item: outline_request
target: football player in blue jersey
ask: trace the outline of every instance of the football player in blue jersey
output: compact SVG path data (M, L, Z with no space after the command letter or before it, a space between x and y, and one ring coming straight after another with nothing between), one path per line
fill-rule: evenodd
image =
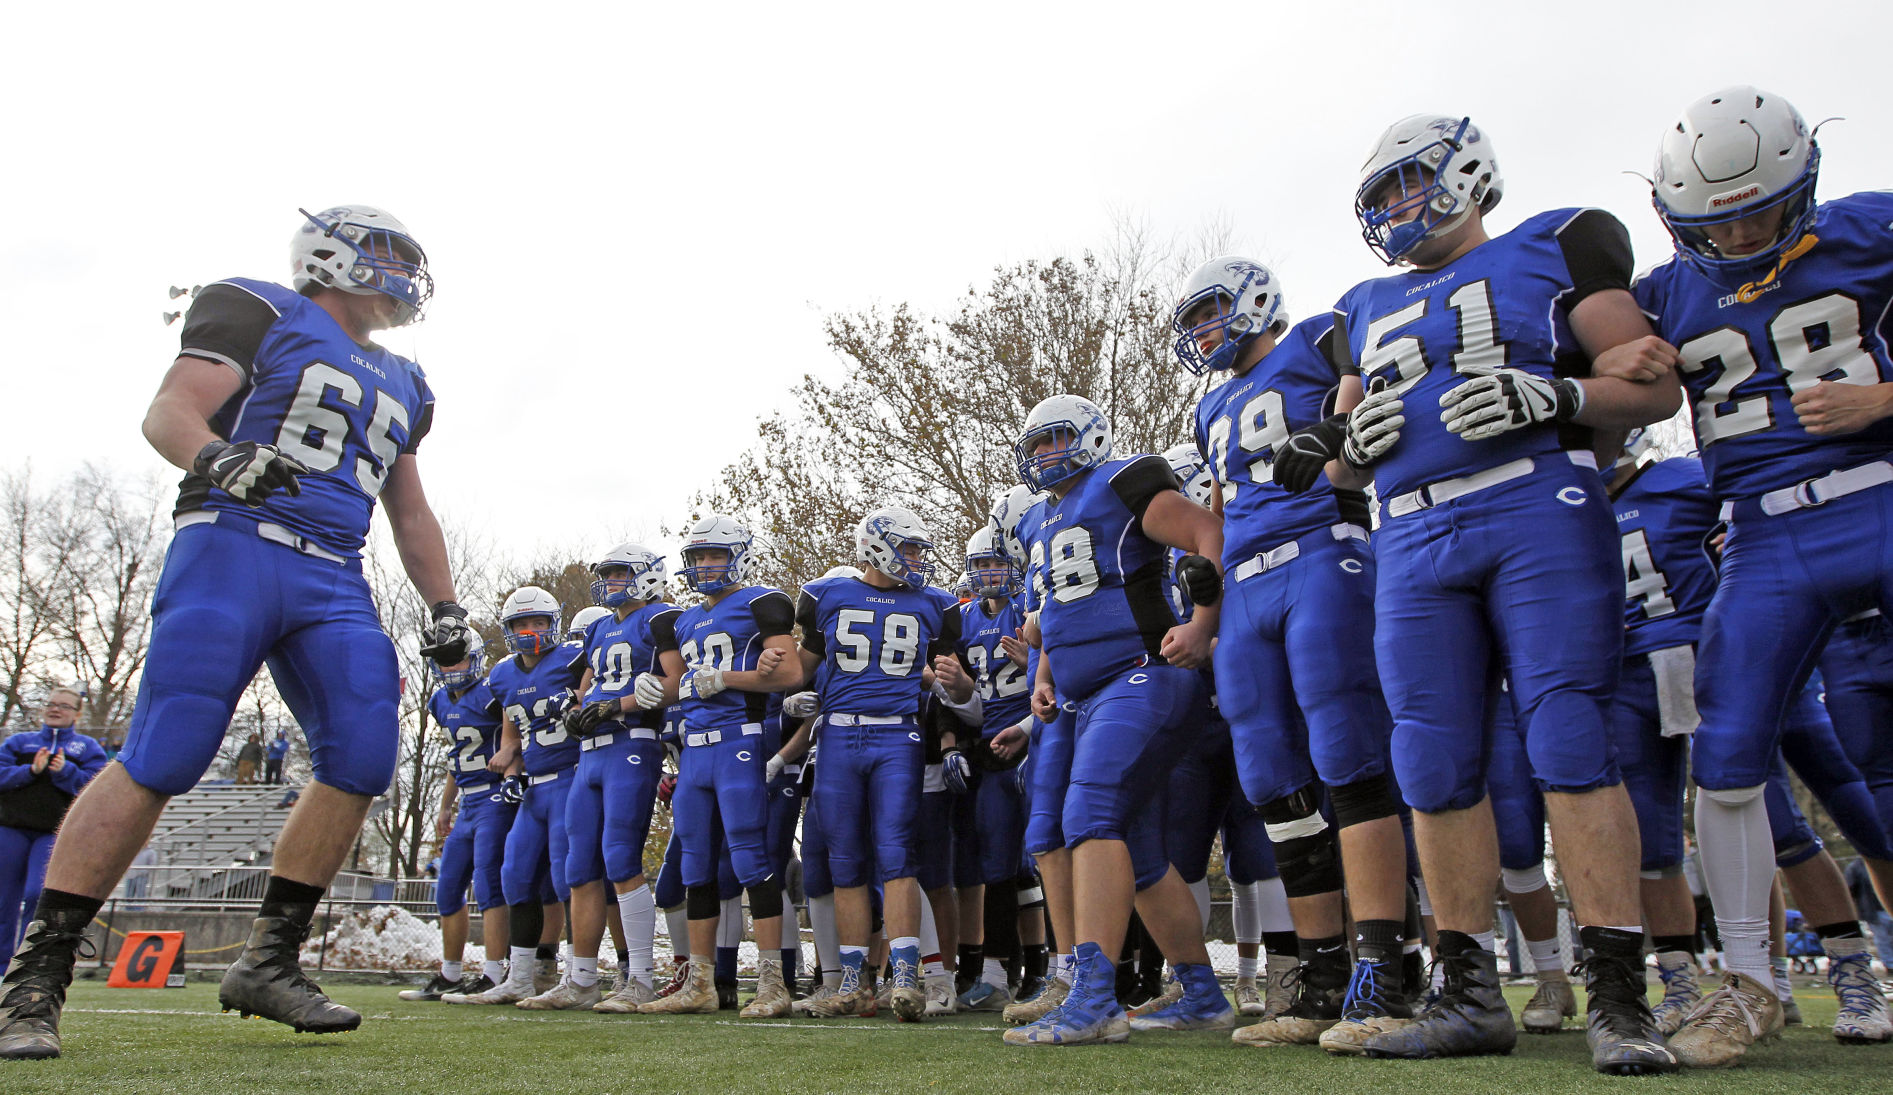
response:
M503 955L509 931L501 874L505 840L517 808L500 794L501 780L509 773L493 765L500 743L501 707L485 680L484 643L476 633L471 639L465 661L436 670L441 684L428 699L429 714L450 740L449 771L435 823L441 841L436 891L443 945L441 970L424 987L399 993L402 1000L440 1000L446 993L479 994L504 980ZM462 958L470 927L467 898L470 883L481 914L486 958L480 977L463 978Z
M890 506L867 513L856 528L856 559L864 576L820 579L803 587L795 611L801 629L800 668L811 677L821 712L815 791L833 884L843 979L835 995L807 1009L814 1018L873 1013L874 995L860 975L871 937L870 884L880 881L893 978L891 1005L901 1021L917 1021L926 1014L919 939L922 893L918 880L916 817L923 786L925 750L918 712L931 684L930 662L957 657L960 611L954 596L931 584L933 544L920 520L908 510ZM962 674L951 704L977 703L970 679Z
M1730 975L1672 1040L1679 1056L1695 1067L1728 1065L1782 1023L1768 968L1768 900L1773 873L1764 790L1785 713L1839 619L1890 603L1893 543L1859 530L1882 527L1893 504L1893 359L1887 348L1886 319L1893 290L1893 196L1881 191L1815 202L1820 151L1801 115L1781 97L1752 87L1732 87L1697 100L1663 133L1652 198L1676 245L1676 254L1638 280L1637 299L1661 337L1647 339L1634 371L1679 371L1694 409L1696 435L1709 484L1730 524L1720 582L1704 621L1695 690L1702 722L1691 745L1697 840Z
M1186 989L1166 1016L1166 1029L1229 1029L1234 1015L1210 968L1193 896L1163 851L1162 799L1171 766L1207 715L1207 688L1198 670L1207 666L1217 623L1222 536L1213 515L1187 501L1162 456L1113 459L1111 424L1094 403L1062 394L1040 402L1028 416L1014 451L1024 483L1051 494L1031 535L1030 558L1034 581L1044 581L1038 624L1043 646L1034 687L1034 713L1048 719L1062 700L1075 705L1073 751L1061 822L1071 859L1076 969L1066 1001L1040 1019L1006 1032L1008 1045L1064 1045L1121 1042L1129 1037L1131 1022L1115 996L1115 957L1120 953L1133 904ZM1190 622L1181 624L1165 590L1169 546L1189 552L1179 567L1179 581L1199 607Z
M1621 585L1617 546L1592 450L1591 429L1625 430L1673 415L1681 396L1672 373L1641 382L1592 374L1593 359L1637 356L1651 330L1628 291L1632 264L1627 232L1612 216L1597 209L1562 209L1536 215L1497 238L1483 226L1503 189L1489 138L1467 118L1416 114L1386 129L1363 167L1355 204L1366 242L1384 261L1412 269L1357 285L1335 307L1337 367L1345 372L1336 404L1347 416L1306 432L1336 487L1374 486L1382 509L1373 547L1377 564L1375 656L1395 725L1392 752L1398 785L1415 812L1414 832L1437 923L1446 992L1412 1024L1371 1036L1362 1047L1374 1057L1419 1057L1510 1051L1517 1033L1500 991L1491 943L1499 860L1485 778L1485 713L1496 666L1502 662L1571 891L1587 959L1589 1039L1595 1068L1611 1074L1675 1069L1645 1000L1633 811L1608 743L1609 707L1622 658Z
M502 870L502 890L509 909L510 960L507 980L479 994L447 994L448 1004L514 1005L557 986L555 949L563 924L563 904L571 896L565 873L569 844L564 812L580 755L579 744L569 733L563 720L586 668L583 643L562 641L562 607L550 591L525 585L508 596L501 608L501 621L511 653L490 669L487 684L503 710L501 761L522 761L522 775L508 791L508 797L523 796L506 838Z
M746 890L759 957L756 995L739 1014L746 1019L788 1017L792 1003L779 957L783 927L782 885L768 848L767 723L779 718L780 694L802 681L801 667L794 657L794 606L782 591L746 583L754 540L748 527L734 518L710 514L695 521L686 532L681 550L683 580L705 600L683 611L673 627L684 670L676 696L682 721L683 750L672 806L675 827L683 841L682 876L685 883L691 968L686 986L639 1008L642 1013L666 1014L716 1011L715 954L720 905L717 876L721 849L726 844L738 881Z
M587 666L580 688L580 703L566 713L566 729L579 740L580 758L562 820L568 837L564 876L571 893L573 965L563 985L520 1003L522 1008L555 1010L596 1006L608 1012L628 1013L655 999L652 975L656 906L644 876L643 855L666 751L659 742L661 706L672 701L684 668L673 631L680 610L666 601L668 576L663 557L642 544L630 541L612 548L592 569L591 597L607 614L590 622L582 640ZM606 1007L598 987L598 954L607 924L606 881L613 887L627 944L629 968L621 971L622 983Z
M1295 918L1303 967L1294 1004L1281 1016L1234 1032L1242 1045L1319 1044L1332 1053L1355 1054L1368 1036L1403 1025L1413 1014L1401 985L1407 891L1405 838L1387 763L1391 723L1375 672L1373 648L1374 559L1367 547L1367 505L1359 490L1336 490L1322 474L1343 430L1328 417L1340 379L1327 343L1343 336L1327 314L1290 327L1279 278L1254 260L1229 255L1203 263L1191 276L1173 313L1177 358L1193 374L1227 371L1230 379L1202 396L1195 413L1196 442L1215 480L1210 504L1223 523L1223 565L1232 595L1222 612L1214 675L1219 701L1228 716L1242 788L1264 817ZM1356 962L1349 963L1343 885L1356 922ZM1324 793L1333 814L1332 826L1322 811Z
M57 1018L82 932L152 831L169 798L190 789L214 759L241 693L265 661L309 742L313 772L278 840L259 919L219 993L221 1005L316 1033L352 1030L361 1016L329 1000L298 968L297 955L314 909L353 844L371 801L388 787L397 755L399 675L393 643L382 629L361 565L361 549L377 498L383 500L406 573L433 612L422 653L448 665L463 659L469 630L455 596L440 528L425 499L414 453L432 425L433 397L418 366L373 343L372 333L416 320L434 288L423 250L399 220L359 204L307 215L291 242L292 288L242 277L212 283L196 296L183 326L181 348L143 420L144 436L165 459L186 472L175 513L177 528L153 602L150 649L125 747L66 816L34 921L0 988L0 1057L52 1057L59 1052Z

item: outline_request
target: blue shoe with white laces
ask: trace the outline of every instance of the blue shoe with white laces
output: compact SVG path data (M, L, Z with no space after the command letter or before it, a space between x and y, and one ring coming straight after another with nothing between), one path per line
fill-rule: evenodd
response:
M1083 943L1077 947L1073 986L1065 1002L1038 1022L1006 1031L1002 1038L1008 1045L1061 1046L1118 1043L1129 1039L1130 1019L1114 996L1115 966L1094 943Z
M1006 988L981 981L976 983L958 998L960 1009L964 1011L983 1012L1003 1012L1013 1001L1012 993Z
M1181 997L1166 1007L1132 1018L1129 1025L1132 1030L1200 1031L1205 1030L1226 1031L1234 1028L1236 1012L1222 992L1211 966L1195 964L1179 964L1173 970L1183 989Z

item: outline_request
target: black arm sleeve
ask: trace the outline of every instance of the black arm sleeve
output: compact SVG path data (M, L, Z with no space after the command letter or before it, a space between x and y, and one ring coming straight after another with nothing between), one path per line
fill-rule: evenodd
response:
M205 287L193 300L181 335L180 354L220 362L230 366L248 382L261 343L278 318L276 310L261 298L235 285L217 283Z
M962 625L960 612L956 607L945 610L940 632L931 642L929 648L929 659L944 655L953 655L969 675L977 679L977 673L967 655L962 642Z
M801 647L818 657L825 657L825 638L819 624L816 599L804 590L799 596L796 613L796 621L801 629Z
M791 634L796 622L796 612L787 595L779 591L772 590L751 602L751 615L762 638Z
M675 632L675 626L681 615L681 610L674 608L654 615L649 622L654 649L660 653L679 650L679 646Z
M423 405L417 420L412 424L408 438L401 451L405 454L415 454L420 443L431 429L434 413L435 402L430 398Z
M1111 480L1112 487L1128 510L1140 520L1151 499L1163 492L1178 492L1176 476L1165 459L1153 455L1140 457L1116 473Z
M1560 300L1567 311L1594 292L1612 289L1629 289L1634 271L1634 262L1629 236L1623 224L1611 214L1600 209L1584 209L1555 232L1573 287Z
M1336 310L1333 314L1333 325L1317 344L1333 368L1337 376L1356 375L1361 371L1352 358L1345 327L1346 313Z

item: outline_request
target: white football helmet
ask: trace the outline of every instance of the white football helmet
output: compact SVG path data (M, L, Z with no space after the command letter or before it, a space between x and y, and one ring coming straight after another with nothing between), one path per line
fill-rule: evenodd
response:
M699 519L686 531L680 557L683 563L680 573L688 587L699 593L709 594L744 584L749 571L753 534L745 524L736 518L711 514ZM706 565L693 562L693 556L704 549L722 549L730 555L727 563Z
M1020 525L1026 512L1041 500L1043 496L1021 483L1002 489L995 493L989 512L989 522L997 536L997 545L1022 569L1028 561L1028 554L1020 535Z
M1015 457L1022 482L1037 492L1110 460L1112 451L1112 433L1110 421L1094 403L1076 395L1056 395L1042 401L1029 412L1023 431L1015 445ZM1053 439L1054 447L1043 453L1035 453L1035 448L1047 438Z
M501 621L506 633L506 641L509 648L516 653L538 656L549 652L559 644L562 632L559 626L563 616L561 604L550 592L536 586L523 586L509 595L502 606ZM537 616L547 617L550 622L547 627L518 631L513 626L514 621Z
M1173 313L1172 326L1178 336L1174 348L1181 365L1196 375L1233 368L1243 346L1263 330L1279 333L1289 325L1279 279L1264 265L1239 256L1225 256L1204 262L1189 277ZM1223 340L1207 357L1202 353L1197 340L1213 331L1221 331ZM1193 325L1187 324L1191 314L1205 304L1214 304L1215 311Z
M1501 201L1503 181L1490 143L1468 117L1419 114L1397 121L1382 134L1363 167L1354 208L1368 246L1388 264L1393 266L1422 242L1456 229L1475 209L1486 215ZM1418 210L1412 219L1395 223ZM1397 192L1398 200L1386 200Z
M395 327L417 321L434 288L424 251L402 223L383 210L365 204L333 207L315 215L299 208L306 220L291 241L292 287L300 293L313 286L331 287L354 294L382 293L398 304Z
M1820 160L1819 148L1801 115L1786 99L1750 86L1734 86L1692 103L1666 132L1657 156L1652 201L1684 260L1714 279L1733 282L1770 266L1810 230L1816 214L1814 195ZM1783 207L1780 228L1773 242L1756 252L1725 256L1708 237L1706 228L1751 216L1778 206Z
M614 547L592 569L595 578L590 584L590 594L595 604L615 609L627 600L648 601L662 597L668 577L667 565L663 556L636 542L627 542Z
M863 518L856 528L856 560L862 567L874 569L895 580L913 588L925 586L931 580L935 567L932 557L934 543L918 516L903 507L885 506L872 511Z
M610 609L593 604L576 612L565 634L568 641L583 640L587 629L594 621L611 614Z
M1614 465L1614 469L1620 469L1630 465L1640 466L1655 462L1659 456L1655 450L1656 433L1651 427L1639 427L1629 431L1623 443L1623 447Z
M1195 444L1186 443L1171 447L1163 454L1178 479L1183 493L1199 506L1209 509L1214 488L1214 480L1209 467Z
M832 567L821 576L824 579L844 576L859 579L863 578L863 573L858 567L844 564Z
M484 641L478 633L469 629L465 667L458 669L447 669L429 659L425 663L431 667L442 684L452 692L463 691L478 681L484 675Z
M965 568L971 593L979 597L1003 598L1017 594L1023 589L1023 567L1001 546L999 533L989 525L977 529L967 541L965 556Z

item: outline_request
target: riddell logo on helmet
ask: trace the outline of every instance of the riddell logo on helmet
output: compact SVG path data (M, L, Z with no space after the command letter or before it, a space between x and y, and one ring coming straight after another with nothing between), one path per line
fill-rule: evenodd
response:
M1759 184L1754 184L1744 190L1731 194L1712 198L1710 202L1710 208L1714 209L1729 206L1752 198L1760 194L1761 188Z

